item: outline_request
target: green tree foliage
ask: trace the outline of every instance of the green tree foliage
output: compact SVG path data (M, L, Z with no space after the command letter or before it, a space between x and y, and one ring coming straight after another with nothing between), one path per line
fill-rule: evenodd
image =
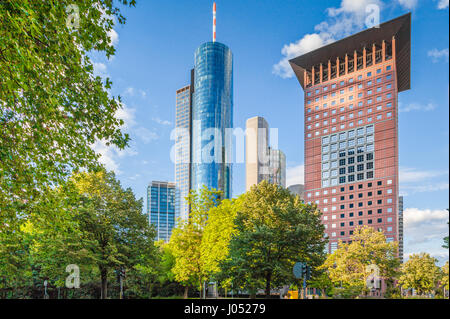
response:
M335 286L341 286L358 295L366 291L366 281L368 277L373 272L366 267L373 264L379 267L380 273L378 275L388 281L394 277L399 266L400 262L397 256L398 243L392 242L388 243L383 233L378 231L371 227L359 227L354 230L354 234L351 238L351 243L345 243L339 242L339 248L329 255L321 268L327 271L331 280Z
M219 266L221 262L225 260L229 254L229 243L233 235L236 235L236 228L234 223L235 217L236 217L240 199L230 200L224 199L219 206L211 208L209 211L207 224L204 230L202 241L200 249L202 258L203 266L210 279L222 271Z
M32 207L31 202L37 199L40 192L62 181L74 170L82 168L96 169L98 155L89 147L98 139L122 149L127 145L129 137L121 132L120 127L123 121L116 118L114 113L122 107L120 99L107 95L112 83L93 75L93 65L87 54L94 51L106 54L109 59L115 51L109 36L115 21L122 24L126 21L114 3L135 6L135 1L121 0L117 1L103 0L55 0L45 1L23 0L0 1L0 209L0 232L17 231Z
M292 269L296 262L303 261L314 267L319 265L323 262L325 241L323 237L324 227L320 221L321 214L314 205L306 205L299 198L294 196L287 190L279 186L264 181L254 187L240 198L235 221L237 234L232 237L229 248L230 252L229 258L224 263L223 268L234 281L234 287L243 286L254 290L264 282L266 296L269 296L272 285L279 286L293 281Z
M3 278L7 278L6 286L10 287L24 285L31 289L39 282L40 286L45 278L52 287L63 287L67 276L66 265L77 264L80 269L81 288L87 291L89 284L95 290L100 280L100 294L87 292L85 296L91 298L98 295L104 298L108 297L107 289L109 281L117 279L116 273L120 268L125 270L129 296L149 297L152 283L156 281L158 274L158 251L154 244L155 230L149 226L147 218L142 212L142 200L136 200L130 189L123 189L113 174L102 171L92 173L81 173L74 176L60 187L46 191L46 195L33 203L34 211L19 232L21 240L12 245L0 235L0 248L12 253L11 259L18 262L1 264L0 273ZM16 277L7 277L16 270Z
M440 268L436 265L437 259L433 258L427 253L422 253L418 254L414 254L410 256L408 261L402 265L402 272L398 282L404 288L412 288L416 290L419 295L431 292L437 287L438 280L440 279Z
M169 245L170 250L175 258L175 264L172 270L176 280L187 287L191 285L198 287L200 292L202 291L202 284L207 278L207 272L201 250L204 232L205 228L207 224L209 211L220 203L220 192L215 190L209 190L206 186L198 192L192 190L186 198L191 208L188 220L180 220L177 227L173 229ZM184 295L187 297L187 290Z
M142 214L142 200L136 200L130 188L124 190L113 174L102 171L96 173L81 173L74 177L76 186L79 192L88 199L87 208L81 212L80 220L81 228L87 236L87 238L92 244L89 248L93 254L100 273L102 286L101 293L102 298L107 298L107 282L109 271L122 268L139 273L143 276L155 276L156 274L152 268L152 264L156 255L156 248L153 242L155 235L154 229L150 227L146 216Z
M444 265L441 270L442 275L441 280L441 287L445 288L448 292L449 288L449 262L447 261Z

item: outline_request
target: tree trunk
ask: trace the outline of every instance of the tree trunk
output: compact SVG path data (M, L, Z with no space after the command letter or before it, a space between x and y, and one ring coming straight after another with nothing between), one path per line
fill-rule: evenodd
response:
M102 267L100 267L101 279L101 299L107 299L107 269Z
M270 272L266 274L266 286L265 291L266 299L269 299L270 297L271 280L271 276L272 274Z
M184 293L184 299L187 299L188 297L188 293L189 287L187 286L185 286Z

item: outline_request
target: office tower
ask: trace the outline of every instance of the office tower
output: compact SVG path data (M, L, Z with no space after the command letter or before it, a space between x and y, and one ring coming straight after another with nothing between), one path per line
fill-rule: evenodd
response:
M286 159L285 155L282 151L277 149L273 149L269 147L269 154L270 158L269 167L268 180L270 183L279 185L286 188Z
M398 241L399 245L399 257L401 262L403 263L404 243L404 236L403 217L403 213L404 209L403 202L403 196L399 196L398 211L398 219L399 227L398 225L399 233L399 237Z
M177 191L177 216L184 220L188 218L190 208L185 199L191 189L199 191L205 185L210 189L214 188L223 192L223 198L232 198L231 135L227 133L227 129L233 129L233 58L230 49L223 44L216 42L215 24L216 7L214 3L213 16L213 41L202 44L195 52L194 69L191 69L190 84L176 91L176 116L175 151L175 176Z
M371 28L293 59L290 63L304 91L305 121L305 201L317 204L322 212L326 235L329 239L329 251L333 252L337 248L338 240L348 241L356 226L370 226L384 232L388 241L399 241L398 204L398 93L410 89L410 13L382 24L377 28Z
M189 206L185 198L189 195L190 186L191 162L191 115L193 87L192 83L193 75L193 69L191 72L191 85L186 86L176 91L176 115L175 124L176 128L175 147L175 172L176 194L176 219L180 218L185 221L189 215Z
M263 180L286 187L286 159L284 154L281 150L272 149L269 145L269 126L266 120L262 117L257 116L246 120L246 191L249 191L252 186L258 184Z
M194 87L192 117L192 189L198 190L204 186L222 191L224 198L231 198L231 142L227 139L226 128L233 128L233 107L232 54L229 48L219 42L207 42L199 47L195 52Z
M175 225L175 215L176 191L174 183L154 181L148 186L147 195L147 206L149 218L149 222L154 225L157 231L157 235L156 240L163 240L167 242L170 240L171 232Z
M302 184L295 184L293 185L287 187L287 188L292 194L297 195L302 199L304 199L304 185Z
M210 189L214 188L223 192L223 198L231 198L232 194L231 184L232 180L231 147L231 136L225 132L233 127L233 59L231 51L226 45L215 41L215 31L213 41L202 44L195 52L194 77L194 88L192 108L192 148L191 189L200 190L204 185Z
M265 179L267 173L264 169L269 162L268 150L269 144L269 127L267 121L262 117L257 116L252 118L247 119L246 124L246 191L250 190L251 186L259 184L263 180Z

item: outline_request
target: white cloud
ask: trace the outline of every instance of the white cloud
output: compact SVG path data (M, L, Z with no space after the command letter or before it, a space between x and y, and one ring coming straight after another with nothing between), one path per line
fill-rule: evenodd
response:
M449 50L450 49L446 48L439 50L436 48L433 49L427 52L427 54L430 58L431 57L433 63L438 63L441 59L445 61L445 62L449 62Z
M284 46L281 53L285 56L280 62L273 66L273 73L283 78L291 78L294 74L289 64L289 60L295 57L306 53L314 50L321 47L326 44L326 40L321 37L323 36L313 33L315 34L307 34L301 39L294 43L289 44Z
M279 62L273 66L272 73L284 78L290 78L294 75L288 61L293 58L311 51L349 35L364 28L366 15L366 8L370 5L375 5L382 6L382 2L378 0L342 0L341 4L339 8L327 8L328 18L324 21L315 26L315 33L305 35L297 41L284 45L281 52L284 57Z
M136 89L132 87L129 87L125 89L124 94L125 95L131 96L135 96L139 94L142 98L145 98L147 96L147 92L144 90L140 89Z
M111 30L107 32L107 34L109 38L110 42L109 40L110 45L112 45L114 46L118 44L119 40L119 36L117 32L113 29L111 29Z
M169 125L173 124L171 122L167 120L163 120L158 117L154 118L152 118L152 120L161 125Z
M122 103L123 108L118 109L116 112L115 117L124 121L124 126L123 124L122 129L126 130L131 128L136 125L135 116L135 114L136 110L132 108L128 108L125 104Z
M151 131L144 127L139 127L135 129L134 132L145 144L147 144L154 140L156 140L160 137L157 134L157 133Z
M108 75L107 70L107 66L103 63L98 62L94 62L93 65L93 72L94 76L107 77Z
M399 112L405 112L403 113L414 111L431 111L435 109L437 107L432 103L423 104L417 103L411 103L405 106L404 107L402 103L399 103Z
M449 7L449 0L439 0L438 5L438 9L445 9Z
M411 168L400 167L399 171L400 179L400 195L404 196L408 196L417 193L427 192L444 191L449 189L449 184L447 179L444 181L436 181L436 178L440 178L448 176L448 171L440 170L442 171L434 170L423 170L423 171Z
M411 10L415 8L418 2L417 0L398 0L399 4L403 7L407 9Z
M286 185L289 186L296 184L304 184L304 164L293 167L287 168L286 175Z
M447 182L439 182L441 183L422 185L402 185L401 188L401 195L403 196L407 196L416 193L425 192L429 192L442 191L449 190L449 183Z
M101 155L99 159L100 163L102 163L108 171L113 171L118 175L122 173L119 169L119 164L116 162L115 157L115 151L113 147L109 146L106 145L105 141L97 141L92 147L92 148L96 153Z
M446 226L446 222L448 221L449 215L448 211L444 209L442 210L432 210L428 209L422 210L415 208L407 208L404 212L404 226L409 229L414 228L418 228L423 226L427 224L436 224L444 226L439 226L441 230L449 230Z
M399 172L400 179L400 183L419 182L436 177L447 175L448 175L448 171L420 171L414 168L412 168L400 167Z
M443 248L442 249L443 238L448 235L448 226L447 224L449 217L448 211L444 209L442 210L436 210L412 208L407 208L404 212L404 237L405 257L413 253L427 252L428 253L442 262L444 260L448 260L448 250Z

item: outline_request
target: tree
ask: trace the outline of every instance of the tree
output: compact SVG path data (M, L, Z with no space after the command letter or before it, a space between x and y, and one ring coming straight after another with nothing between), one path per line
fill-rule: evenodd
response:
M0 189L1 225L7 224L12 231L18 231L26 216L32 212L31 203L38 198L39 193L66 179L72 171L80 169L96 169L98 165L98 156L90 146L99 140L122 149L128 144L129 137L119 129L124 122L114 116L122 106L120 98L110 97L108 92L112 82L93 75L93 66L88 54L93 51L104 53L109 59L115 52L110 36L115 20L122 25L125 21L114 1L106 0L69 0L53 1L11 0L0 2ZM118 0L124 5L135 6L135 0ZM10 232L1 226L0 231Z
M204 231L207 224L209 211L220 203L221 191L210 190L205 186L198 192L192 190L186 198L191 208L188 220L180 220L178 226L173 229L171 238L169 244L170 249L175 259L175 265L172 269L176 280L185 285L185 297L187 297L187 288L192 284L199 288L200 294L202 293L202 284L207 278L207 273L203 259L201 250Z
M233 200L224 199L219 206L210 209L208 215L208 221L205 227L200 249L204 268L209 277L218 274L221 270L219 264L226 259L229 253L229 243L233 235L236 234L236 230L234 220L237 214L237 208L240 207L238 203L239 199Z
M442 268L442 274L441 281L440 283L443 288L448 291L449 289L449 262L447 261Z
M427 253L422 253L418 254L414 254L410 256L408 261L402 265L402 272L398 282L404 288L412 288L416 290L419 295L433 291L436 287L437 283L440 278L440 268L436 265L437 259L433 258Z
M367 268L370 265L376 265L380 271L379 276L386 280L393 279L400 264L397 254L397 243L393 242L388 243L383 233L378 231L371 227L359 227L354 229L354 234L351 238L351 242L347 243L339 242L338 249L328 256L321 268L327 271L332 282L337 286L341 286L348 289L357 295L366 291L366 281L373 271Z
M73 178L78 191L85 199L80 215L80 227L90 244L88 248L94 256L101 278L101 298L107 298L107 286L108 276L111 270L118 270L122 268L126 270L138 272L142 275L154 275L152 268L157 252L153 241L156 235L155 231L148 223L147 217L142 214L142 200L136 200L130 188L125 190L115 178L114 174L103 171L95 173L80 173Z
M265 287L265 295L269 298L272 285L282 285L294 280L292 270L295 263L302 260L312 267L322 264L325 243L324 236L324 227L320 221L321 214L314 205L306 205L299 198L294 196L287 190L278 185L270 184L264 180L260 184L253 186L251 190L242 196L235 221L237 234L233 235L230 244L230 255L224 266L230 276L235 281L253 288L264 281Z

